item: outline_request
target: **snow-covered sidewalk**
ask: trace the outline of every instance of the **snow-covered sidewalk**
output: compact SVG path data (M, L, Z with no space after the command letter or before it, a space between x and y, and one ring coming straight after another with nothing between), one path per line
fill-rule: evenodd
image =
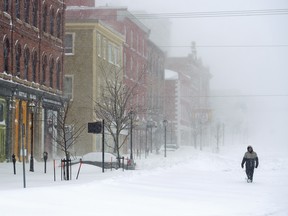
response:
M0 185L1 197L0 207L2 216L66 215L73 216L85 215L122 216L142 215L157 216L161 215L170 216L217 215L221 216L242 215L262 216L266 215L281 216L288 215L288 178L287 159L266 153L261 155L259 168L255 170L254 184L245 183L245 173L240 166L243 148L224 149L217 153L196 150L190 147L182 147L175 152L169 152L166 158L161 155L151 155L147 158L137 159L137 171L108 170L103 174L100 168L88 165L83 165L78 180L75 180L78 169L78 164L73 167L72 181L60 181L59 167L57 171L57 182L53 180L53 170L50 162L47 173L43 175L43 163L36 163L35 173L27 172L27 188L23 190L22 173L22 164L17 164L17 175L13 175L12 164L0 163Z

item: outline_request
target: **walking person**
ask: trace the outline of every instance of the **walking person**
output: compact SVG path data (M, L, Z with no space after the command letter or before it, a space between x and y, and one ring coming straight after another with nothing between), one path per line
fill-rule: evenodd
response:
M256 152L254 152L252 146L248 146L247 148L247 152L244 155L241 165L242 168L244 168L244 163L246 168L247 181L248 183L253 181L254 168L257 168L259 164L259 162L258 157Z

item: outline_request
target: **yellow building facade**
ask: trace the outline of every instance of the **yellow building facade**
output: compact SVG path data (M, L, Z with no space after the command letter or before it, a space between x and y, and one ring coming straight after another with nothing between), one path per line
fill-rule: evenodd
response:
M119 71L123 71L123 52L124 38L125 37L98 20L78 20L66 19L65 50L65 62L64 69L65 73L64 80L64 93L71 98L72 105L68 115L68 124L75 124L86 127L84 131L78 139L74 146L72 154L80 156L92 151L101 151L101 140L99 136L94 134L88 133L88 122L94 122L98 120L95 114L94 107L95 101L101 90L100 83L104 81L101 77L101 65L111 66L119 68Z

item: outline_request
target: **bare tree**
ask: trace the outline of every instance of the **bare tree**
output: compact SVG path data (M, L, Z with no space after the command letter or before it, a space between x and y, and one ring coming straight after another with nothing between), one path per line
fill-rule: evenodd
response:
M58 113L53 116L53 119L56 119L55 125L52 126L56 128L57 133L53 133L51 134L51 138L55 144L58 150L59 149L65 156L65 166L67 178L65 179L69 180L69 169L70 153L70 149L76 144L78 139L84 130L85 129L85 125L80 125L80 123L73 120L69 124L68 126L67 121L67 119L69 111L73 103L69 100L63 100L62 103L62 109Z
M100 86L101 90L95 101L95 113L98 119L104 119L105 124L105 128L112 137L114 142L113 151L117 156L119 165L120 163L120 150L126 140L128 135L120 135L128 133L121 133L127 130L130 125L131 118L132 118L132 122L136 119L136 114L143 111L143 106L134 103L135 97L138 93L138 89L140 81L143 77L143 73L138 75L138 80L130 85L126 85L123 80L123 76L122 69L116 66L103 63L99 65L99 70L101 73L101 82ZM121 141L120 137L122 136L126 136ZM134 115L129 115L130 111L134 113Z

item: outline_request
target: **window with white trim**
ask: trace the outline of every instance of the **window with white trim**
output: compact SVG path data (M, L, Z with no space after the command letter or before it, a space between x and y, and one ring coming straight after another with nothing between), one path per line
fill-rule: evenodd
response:
M65 75L64 77L63 86L64 90L63 88L64 95L68 98L70 98L70 100L73 100L73 85L74 79L73 75Z
M107 49L106 45L107 47L107 42L105 38L103 40L103 59L106 59L106 47Z
M101 41L101 36L98 32L97 34L96 44L97 54L100 58L101 56L101 48L102 50Z
M114 48L112 44L110 43L108 43L108 60L109 62L114 64Z
M65 54L68 55L74 55L74 46L75 34L73 33L66 33L65 35L65 39L64 43L65 47Z
M119 66L120 64L120 51L119 47L115 47L114 49L115 57L114 56L115 65Z

